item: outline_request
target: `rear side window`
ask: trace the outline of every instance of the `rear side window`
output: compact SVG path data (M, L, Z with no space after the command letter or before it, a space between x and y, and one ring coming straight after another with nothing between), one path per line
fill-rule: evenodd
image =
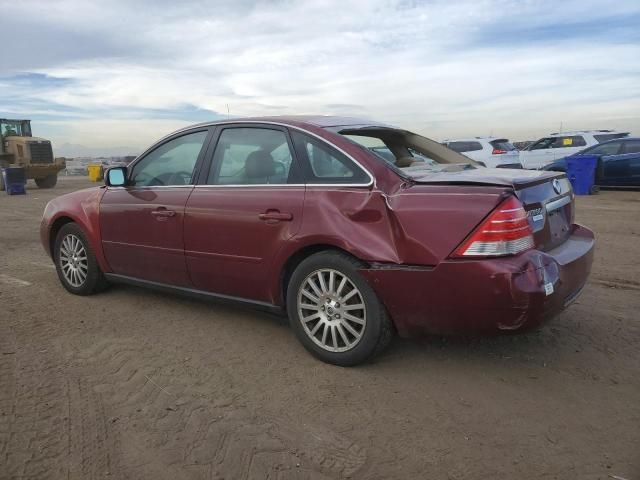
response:
M599 143L619 138L623 138L629 135L628 133L615 133L613 134L602 134L594 135L595 140Z
M468 141L454 141L448 143L447 147L459 153L474 151L478 151L482 150L482 146L480 142Z
M624 142L623 153L640 153L640 140L630 140L632 141L628 141Z
M551 148L566 148L586 146L586 142L583 136L569 136L557 137L555 142L552 144Z
M495 149L507 151L513 151L517 150L516 147L512 144L506 139L495 139L497 140L492 140L490 143L493 147Z
M324 142L311 136L292 129L291 133L298 158L302 160L301 165L305 175L307 184L322 184L329 183L333 184L348 183L366 184L370 181L368 175L350 159Z

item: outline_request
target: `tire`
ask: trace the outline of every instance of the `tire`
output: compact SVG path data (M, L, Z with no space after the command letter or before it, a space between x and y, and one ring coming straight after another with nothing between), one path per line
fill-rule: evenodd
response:
M600 189L601 188L597 185L592 185L590 188L590 192L589 190L590 195L594 195L599 193Z
M4 179L1 172L1 167L0 170L0 192L5 190L4 181Z
M95 256L84 232L76 223L68 223L61 228L57 235L54 246L54 261L59 279L66 290L73 294L85 296L102 291L108 284L96 260ZM74 251L78 260L76 262L71 255ZM77 273L70 273L71 269Z
M299 340L307 350L322 361L340 366L352 366L360 364L372 358L387 346L393 336L393 326L384 306L370 286L358 271L363 266L361 262L343 253L335 251L325 251L313 255L302 261L294 271L287 288L287 307L290 324ZM331 285L333 275L333 289ZM316 287L315 291L312 282Z
M40 188L46 189L55 187L57 183L57 174L51 174L46 177L42 178L36 178L35 181L36 185Z

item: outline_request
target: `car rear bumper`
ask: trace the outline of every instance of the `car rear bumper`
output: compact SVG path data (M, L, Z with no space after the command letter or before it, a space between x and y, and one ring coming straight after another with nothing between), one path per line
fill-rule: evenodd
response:
M550 251L531 250L510 258L446 261L433 268L391 265L375 265L361 271L384 303L401 337L423 334L463 334L519 331L535 327L562 310L577 298L585 284L591 269L595 242L593 233L584 227L574 224L572 234L562 245Z

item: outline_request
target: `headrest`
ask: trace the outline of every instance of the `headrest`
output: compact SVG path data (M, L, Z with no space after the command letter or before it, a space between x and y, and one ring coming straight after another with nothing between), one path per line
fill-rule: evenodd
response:
M261 178L270 177L275 175L275 164L270 153L264 150L258 150L249 154L245 162L245 174L247 178Z

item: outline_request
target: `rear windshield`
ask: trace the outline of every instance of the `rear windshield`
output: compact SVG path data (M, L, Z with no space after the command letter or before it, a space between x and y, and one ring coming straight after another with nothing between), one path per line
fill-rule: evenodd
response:
M599 143L601 143L610 140L627 137L630 133L614 133L612 134L600 134L594 135L595 140Z
M497 139L491 141L490 144L496 149L507 151L513 151L517 150L515 146L508 141L508 139Z
M480 142L472 141L451 141L446 144L447 147L459 153L482 150L482 146Z
M402 174L407 175L407 171L416 169L434 171L456 171L471 168L476 168L478 164L474 161L428 138L403 130L386 127L371 126L354 128L336 127L329 128L345 137L355 144L371 153L376 157Z

